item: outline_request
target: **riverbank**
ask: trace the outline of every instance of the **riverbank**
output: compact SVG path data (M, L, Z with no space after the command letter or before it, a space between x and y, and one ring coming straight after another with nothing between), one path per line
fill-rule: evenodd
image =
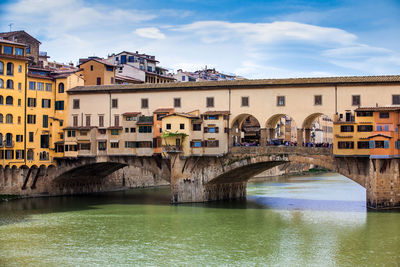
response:
M14 195L4 195L0 194L0 202L3 201L7 201L16 199L20 199L21 197L22 196Z

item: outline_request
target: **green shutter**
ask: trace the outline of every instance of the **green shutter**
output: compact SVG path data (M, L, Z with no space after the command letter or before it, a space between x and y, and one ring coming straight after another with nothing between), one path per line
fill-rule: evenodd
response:
M372 148L374 148L374 141L369 141L369 146L370 150Z
M389 148L389 141L384 141L384 148L387 149Z

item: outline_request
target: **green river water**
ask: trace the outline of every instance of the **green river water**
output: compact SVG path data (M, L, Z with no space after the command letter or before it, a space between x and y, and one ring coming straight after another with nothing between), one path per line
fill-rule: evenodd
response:
M228 266L400 266L400 212L368 212L365 205L365 190L345 177L334 174L283 178L249 183L247 188L248 200L198 204L170 205L169 188L142 189L85 196L24 199L0 203L0 266L198 266L203 265Z

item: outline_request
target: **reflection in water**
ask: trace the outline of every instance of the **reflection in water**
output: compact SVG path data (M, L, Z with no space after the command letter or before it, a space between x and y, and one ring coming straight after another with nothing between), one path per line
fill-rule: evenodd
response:
M396 265L400 260L399 252L400 246L400 212L367 212L365 205L365 190L356 184L341 176L330 174L321 176L282 178L271 181L256 181L248 185L248 201L235 201L174 205L170 205L169 188L134 190L86 196L27 199L0 203L0 266L73 266L180 265L271 265L275 266L384 265Z

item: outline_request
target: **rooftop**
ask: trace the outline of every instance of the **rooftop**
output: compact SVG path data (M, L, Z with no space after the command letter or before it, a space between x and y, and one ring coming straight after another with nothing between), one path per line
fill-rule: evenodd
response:
M388 107L362 107L358 108L355 110L356 112L359 111L400 111L400 106L392 106Z
M183 90L215 90L228 88L233 89L237 88L241 89L246 88L265 88L288 87L299 87L322 86L349 85L380 84L400 84L400 75L388 75L386 76L359 76L337 77L307 78L268 79L244 80L216 81L195 82L175 83L143 84L113 85L85 86L80 86L67 90L69 94L89 93L120 92L160 91Z

